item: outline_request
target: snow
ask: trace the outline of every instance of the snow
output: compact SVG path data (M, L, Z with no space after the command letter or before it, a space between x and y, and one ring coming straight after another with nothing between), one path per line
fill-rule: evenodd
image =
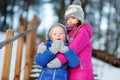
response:
M2 68L3 62L4 50L4 48L3 48L1 49L0 50L0 65L1 63L0 72L0 80L1 78ZM6 36L5 37L5 33L0 32L0 42L4 40Z
M104 80L120 80L120 75L119 77L120 72L120 68L117 68L109 64L95 58L92 58L93 66L94 73L98 75L97 79Z
M120 72L120 68L117 68L111 65L104 62L93 57L92 59L93 65L94 74L95 74L98 76L94 78L96 79L105 80L120 80L120 75L119 77ZM14 75L15 61L16 57L15 59L16 55L16 50L17 42L16 40L13 44L13 49L12 54L13 52L12 57L11 63L10 74L11 72L9 79L12 80L13 80ZM0 80L1 80L2 68L3 64L4 52L4 46L1 50L0 48L0 65L1 63L0 72ZM24 67L25 55L26 54L23 54L22 66L21 71L21 80L23 80ZM0 32L0 42L4 40L5 40L5 33ZM23 51L24 52L25 52L25 47ZM35 75L34 76L38 75L37 76L40 74L37 74ZM35 72L37 70L36 68Z

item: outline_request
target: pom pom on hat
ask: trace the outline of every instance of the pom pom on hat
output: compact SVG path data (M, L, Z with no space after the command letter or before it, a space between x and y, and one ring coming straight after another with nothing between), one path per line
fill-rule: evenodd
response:
M75 5L81 6L81 1L79 0L75 0L71 3Z
M65 12L65 18L70 17L74 17L81 21L83 25L84 21L84 12L81 6L81 1L79 0L74 0L72 4L68 6L67 10Z

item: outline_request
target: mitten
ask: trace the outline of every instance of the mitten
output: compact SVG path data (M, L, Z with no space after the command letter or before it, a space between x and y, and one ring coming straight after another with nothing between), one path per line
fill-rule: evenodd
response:
M64 43L62 41L58 40L54 42L53 42L52 46L48 49L54 54L56 54L60 49L63 44L64 46Z
M63 53L67 52L69 50L68 46L67 46L63 45L65 46L61 46L60 52Z
M42 43L38 45L37 52L38 53L43 53L46 49L47 48L45 44L42 42Z
M50 68L59 68L62 64L58 58L55 58L47 64L47 67Z

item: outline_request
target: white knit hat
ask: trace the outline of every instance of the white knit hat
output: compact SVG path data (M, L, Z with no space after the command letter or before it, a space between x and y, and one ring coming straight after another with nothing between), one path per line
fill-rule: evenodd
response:
M66 11L65 12L65 20L67 17L71 17L71 16L76 18L82 22L83 25L84 21L84 14L83 10L81 6L81 1L79 0L74 0L72 4L69 6L68 7Z

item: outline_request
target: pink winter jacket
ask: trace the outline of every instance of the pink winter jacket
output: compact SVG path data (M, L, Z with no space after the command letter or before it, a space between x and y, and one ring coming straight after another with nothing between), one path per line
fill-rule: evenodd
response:
M78 66L74 68L69 68L69 80L94 80L94 78L92 66L92 60L91 62L92 56L92 47L91 40L93 33L91 25L88 23L86 23L82 25L81 28L80 27L76 35L72 41L69 45L69 47L76 51L76 52L79 57L81 61L79 62L81 62L80 66ZM66 63L67 60L66 60L65 56L61 55L56 56L60 59L63 64ZM76 29L74 28L70 31L69 36L70 37L72 37L74 33L74 32Z

